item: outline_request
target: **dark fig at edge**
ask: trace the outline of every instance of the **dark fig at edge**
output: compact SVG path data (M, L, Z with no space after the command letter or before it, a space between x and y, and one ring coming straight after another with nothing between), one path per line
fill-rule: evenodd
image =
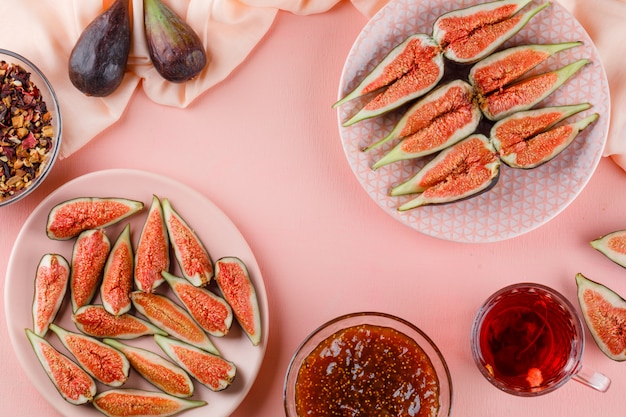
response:
M208 60L204 45L194 30L178 15L160 0L144 0L144 29L150 58L156 70L164 79L176 83L182 83L197 77L207 64Z
M69 62L69 77L73 85L87 96L103 97L112 94L122 82L126 69L131 43L131 33L128 0L116 0L110 7L97 17L83 30L70 55Z

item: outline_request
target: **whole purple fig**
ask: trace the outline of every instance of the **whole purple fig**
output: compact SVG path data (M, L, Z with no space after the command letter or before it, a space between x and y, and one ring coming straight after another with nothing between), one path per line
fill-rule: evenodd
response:
M201 40L192 28L178 15L160 0L144 0L144 30L150 57L155 68L162 77L171 82L180 83L193 79L202 71L207 64L207 54Z

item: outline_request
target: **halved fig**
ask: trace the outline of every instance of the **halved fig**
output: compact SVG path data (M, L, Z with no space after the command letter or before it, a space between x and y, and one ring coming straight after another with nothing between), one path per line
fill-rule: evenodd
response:
M203 350L182 341L167 337L155 335L155 341L170 358L189 373L196 380L213 391L220 391L228 387L236 376L236 368L235 364L218 355Z
M107 227L120 221L140 211L143 207L143 203L138 201L121 198L112 198L82 197L63 202L58 204L52 208L48 216L46 228L47 235L50 239L59 240L67 240L75 237L85 230Z
M33 332L39 336L44 336L47 332L49 326L54 320L63 302L65 294L67 290L70 273L70 265L62 255L49 253L42 256L38 264L36 271L34 296L32 308L33 322Z
M440 16L435 22L433 28L433 37L443 49L445 57L452 61L460 63L473 63L489 55L523 28L532 17L549 5L549 2L539 6L525 13L518 13L522 8L531 2L531 0L501 0L481 4L451 11Z
M97 380L108 386L117 387L122 385L127 381L129 374L130 366L129 362L122 352L90 336L69 331L52 323L50 328L58 337L62 343L74 357L82 368Z
M200 239L179 213L175 211L168 199L163 199L162 204L165 221L171 245L183 276L196 286L203 286L209 283L214 274L214 270L212 260L209 253Z
M260 312L255 288L250 278L248 270L243 261L236 257L222 257L215 263L216 271L215 279L222 294L231 307L236 319L246 334L254 345L258 345L261 340L261 323Z
M443 76L444 70L443 56L439 47L432 37L422 33L411 36L392 52L393 58L387 62L387 57L374 71L375 77L370 83L367 76L363 83L368 84L364 87L359 87L354 91L367 92L374 91L382 87L383 89L360 110L342 125L347 126L386 113L403 105L403 104L422 96L434 88ZM345 98L334 104L336 106L344 102ZM346 96L354 98L354 92Z
M597 345L606 356L615 361L626 361L626 300L609 288L578 273L576 277L578 292L578 299L585 322Z
M478 94L484 95L500 89L516 80L558 52L578 46L583 42L565 42L556 44L536 44L515 46L495 53L485 58L473 65L468 75L468 80Z
M96 409L108 417L166 417L171 416L186 410L203 406L207 404L205 401L183 399L160 392L147 391L127 388L129 389L112 389L99 393L93 400L93 404Z
M103 342L122 352L125 356L133 368L145 379L157 388L168 394L181 398L191 397L194 391L194 385L186 371L155 353L145 349L122 343L114 339L105 338Z
M206 334L186 311L181 307L168 298L162 295L154 293L147 293L140 291L135 291L131 293L131 300L137 311L147 318L150 322L172 336L205 350L211 352L218 353L216 348Z
M221 297L206 288L200 287L196 287L187 280L176 276L163 270L163 276L170 286L173 292L196 322L208 333L213 336L221 337L227 334L230 328L233 318L232 310L229 304Z
M134 280L137 289L148 292L151 292L159 286L163 281L161 271L170 269L169 241L168 233L165 224L162 206L158 197L153 195L152 201L144 224L139 239L135 253Z
M92 377L79 366L67 357L54 348L48 341L37 335L29 329L25 329L26 334L32 346L39 361L43 367L46 373L56 388L65 400L72 404L78 405L92 401L96 393L96 384Z
M411 107L388 134L380 140L364 149L366 151L377 147L390 140L402 138L402 143L374 165L374 169L389 163L402 159L414 158L436 152L454 143L473 132L477 127L482 115L474 100L474 90L469 84L461 80L456 80L445 84L428 94Z
M146 321L127 313L116 316L107 312L102 305L88 305L82 307L76 311L72 317L75 324L80 331L88 335L100 338L105 338L132 339L147 335L158 334L165 334L165 332L157 327Z
M133 268L134 262L130 231L130 226L128 223L123 229L111 250L105 265L102 283L100 289L100 296L104 309L111 314L116 315L120 315L128 312L131 308L130 293L133 288Z
M80 233L73 246L71 261L70 290L72 309L73 313L82 306L90 304L99 286L104 268L111 246L110 241L103 229L90 229Z
M622 267L626 268L626 230L619 230L607 234L590 242L591 246L603 254L609 259Z
M480 106L484 116L491 120L496 121L508 116L516 112L530 109L549 96L582 68L590 62L586 59L581 59L554 71L552 71L523 79L508 86L480 98Z
M500 163L494 148L488 138L481 134L474 134L440 153L428 163L413 177L401 184L392 188L390 195L397 196L416 193L420 193L418 197L400 206L398 210L403 211L426 205L450 203L475 196L488 190L498 182Z
M532 134L515 142L503 143L497 135L491 137L502 161L509 166L515 168L529 169L534 168L551 160L558 155L572 143L579 133L598 118L597 112L576 122L551 128L536 134Z

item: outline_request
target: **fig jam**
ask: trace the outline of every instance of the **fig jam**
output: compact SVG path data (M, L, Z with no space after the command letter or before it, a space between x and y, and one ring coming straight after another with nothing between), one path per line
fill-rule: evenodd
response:
M298 416L362 416L390 416L433 417L437 415L439 407L439 385L436 373L429 358L422 349L413 339L392 328L366 324L350 327L339 331L322 341L304 360L299 370L296 385L296 408Z

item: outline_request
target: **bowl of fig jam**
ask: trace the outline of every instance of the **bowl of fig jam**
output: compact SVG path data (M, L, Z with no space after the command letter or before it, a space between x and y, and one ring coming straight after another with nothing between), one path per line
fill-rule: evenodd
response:
M362 417L366 416L423 417L441 417L450 415L452 398L452 384L449 369L442 354L435 344L424 332L408 321L385 313L371 312L362 312L345 315L331 320L313 331L299 346L290 362L284 382L284 406L287 417L322 416Z

